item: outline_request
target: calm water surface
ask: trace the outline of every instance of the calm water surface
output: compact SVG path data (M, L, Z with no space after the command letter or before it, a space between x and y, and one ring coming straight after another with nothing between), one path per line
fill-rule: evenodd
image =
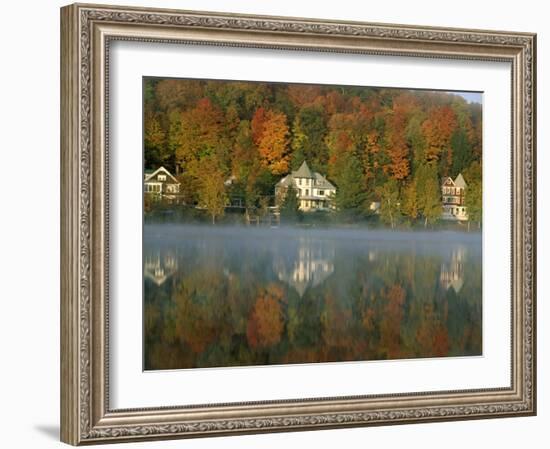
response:
M235 228L171 225L144 225L144 366L145 370L276 364L370 360L429 357L480 355L482 306L481 235L449 232L394 232L359 230L313 230L254 228Z

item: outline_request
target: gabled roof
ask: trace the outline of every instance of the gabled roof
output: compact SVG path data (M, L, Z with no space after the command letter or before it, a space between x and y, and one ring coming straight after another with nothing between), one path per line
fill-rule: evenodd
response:
M450 186L450 185L454 186L455 184L451 177L447 177L443 179L443 183L442 185L446 186Z
M331 189L335 190L336 188L332 183L327 180L324 176L317 172L312 172L309 168L306 162L304 161L298 170L291 173L287 175L278 181L277 186L280 187L288 187L292 185L292 181L297 178L306 178L315 179L315 188L327 189Z
M293 178L292 175L287 175L278 182L278 185L286 187L290 186Z
M161 172L162 172L169 176L173 181L175 183L179 184L178 180L166 169L162 166L149 174L148 175L146 170L145 174L146 174L145 178L145 182L146 182Z
M329 189L335 189L335 186L327 180L324 176L319 173L316 172L315 175L316 183L316 187L320 188Z
M460 172L454 181L456 187L458 187L465 188L467 185L461 173Z
M314 178L314 177L306 162L307 161L304 161L298 170L294 172L292 172L292 176L296 178Z
M468 186L467 185L461 173L459 173L457 177L453 180L451 177L447 177L443 179L443 181L442 185L445 186L452 186L461 188L465 188Z

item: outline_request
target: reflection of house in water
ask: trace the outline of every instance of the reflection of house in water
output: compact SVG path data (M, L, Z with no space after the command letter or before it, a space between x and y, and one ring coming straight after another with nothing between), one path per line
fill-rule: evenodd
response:
M154 255L149 255L145 257L144 264L144 278L152 281L158 286L162 285L165 281L177 271L177 258L171 253L162 254L158 252Z
M305 238L301 238L296 252L292 255L276 259L274 265L274 269L279 279L291 286L302 296L308 288L316 286L320 284L332 274L334 270L334 246L329 244L325 241L315 241Z
M466 248L462 246L457 246L451 250L451 258L449 262L445 262L441 264L440 283L447 291L451 286L457 294L460 291L463 285L464 279L464 265L466 254Z

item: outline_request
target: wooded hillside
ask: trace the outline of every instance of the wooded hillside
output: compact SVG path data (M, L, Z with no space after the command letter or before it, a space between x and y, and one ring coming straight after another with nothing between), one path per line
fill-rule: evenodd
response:
M182 193L189 204L196 202L204 185L204 176L222 180L234 176L233 186L250 206L257 204L261 196L273 195L274 184L285 174L296 169L305 159L312 169L326 175L337 187L336 203L351 216L358 217L370 214L369 206L374 200L381 203L380 218L388 222L395 219L436 221L441 213L441 178L462 173L468 185L467 205L473 218L481 216L481 187L482 127L481 104L468 102L458 95L444 92L365 87L145 78L144 83L144 145L146 170L164 166L182 181Z

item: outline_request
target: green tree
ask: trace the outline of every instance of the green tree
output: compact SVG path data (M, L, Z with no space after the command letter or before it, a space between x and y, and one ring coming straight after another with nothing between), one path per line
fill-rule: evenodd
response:
M407 126L406 135L409 146L410 144L413 155L413 172L421 165L425 163L426 159L425 149L426 151L426 142L421 127L421 125L424 120L423 114L418 113L412 116Z
M173 132L171 136L171 143L175 148L176 162L185 170L193 172L194 177L198 174L194 172L198 167L197 163L201 158L215 154L220 162L224 161L228 145L223 111L207 98L203 98L197 102L195 107L180 114L179 123L177 117L173 117Z
M292 137L291 146L295 154L300 156L293 159L293 167L298 168L303 160L307 160L311 167L318 171L325 172L328 159L328 149L324 141L327 131L323 110L317 106L305 106L299 111L294 120L292 128Z
M465 203L467 208L468 218L469 219L468 226L469 227L470 222L477 222L479 228L481 227L482 217L482 168L480 162L474 161L464 172L464 177L467 184L465 195Z
M451 138L451 144L453 157L450 175L454 178L465 169L468 167L472 159L472 149L465 130L461 128L457 128L454 132Z
M180 165L181 163L176 156L176 152L177 152L180 145L181 134L182 130L181 111L177 109L175 109L167 113L168 124L167 145L168 152L172 155L173 160L174 158L175 172L178 176L180 172Z
M299 201L297 195L297 191L295 187L291 184L287 189L282 200L280 204L280 210L281 218L291 221L295 221L300 216L299 207Z
M293 151L292 155L291 164L290 163L292 170L296 170L301 166L304 161L307 161L305 153L303 149L302 148L298 148Z
M417 194L416 179L414 178L403 188L403 205L402 209L404 214L413 220L413 221L417 219L419 213L418 208L418 201Z
M344 215L355 216L363 212L366 198L366 193L364 188L363 171L359 160L352 154L349 153L340 158L338 172L339 174L336 180L337 187L335 199L336 208Z
M259 154L257 148L253 142L251 126L249 120L242 120L239 124L233 149L232 160L232 173L236 180L239 188L239 192L244 198L244 202L247 210L254 208L259 198L258 180L258 176L261 169Z
M419 167L417 171L418 208L424 219L424 225L425 227L436 222L440 218L442 211L442 206L440 188L438 180L436 164L425 164Z
M200 165L203 175L200 179L199 190L198 194L199 198L199 205L206 208L212 219L212 224L215 224L217 218L224 215L225 207L228 203L228 199L224 184L225 178L224 172L221 168L219 163L214 156L208 156L202 160Z
M167 166L166 168L170 170L172 169L170 162L170 155L166 149L166 134L162 128L158 115L146 115L144 122L144 152L145 166L151 169L155 169L162 165Z
M380 199L380 217L383 222L390 225L393 230L400 219L401 211L401 205L399 197L399 188L397 183L394 179L390 179L382 185L378 187L376 192Z

